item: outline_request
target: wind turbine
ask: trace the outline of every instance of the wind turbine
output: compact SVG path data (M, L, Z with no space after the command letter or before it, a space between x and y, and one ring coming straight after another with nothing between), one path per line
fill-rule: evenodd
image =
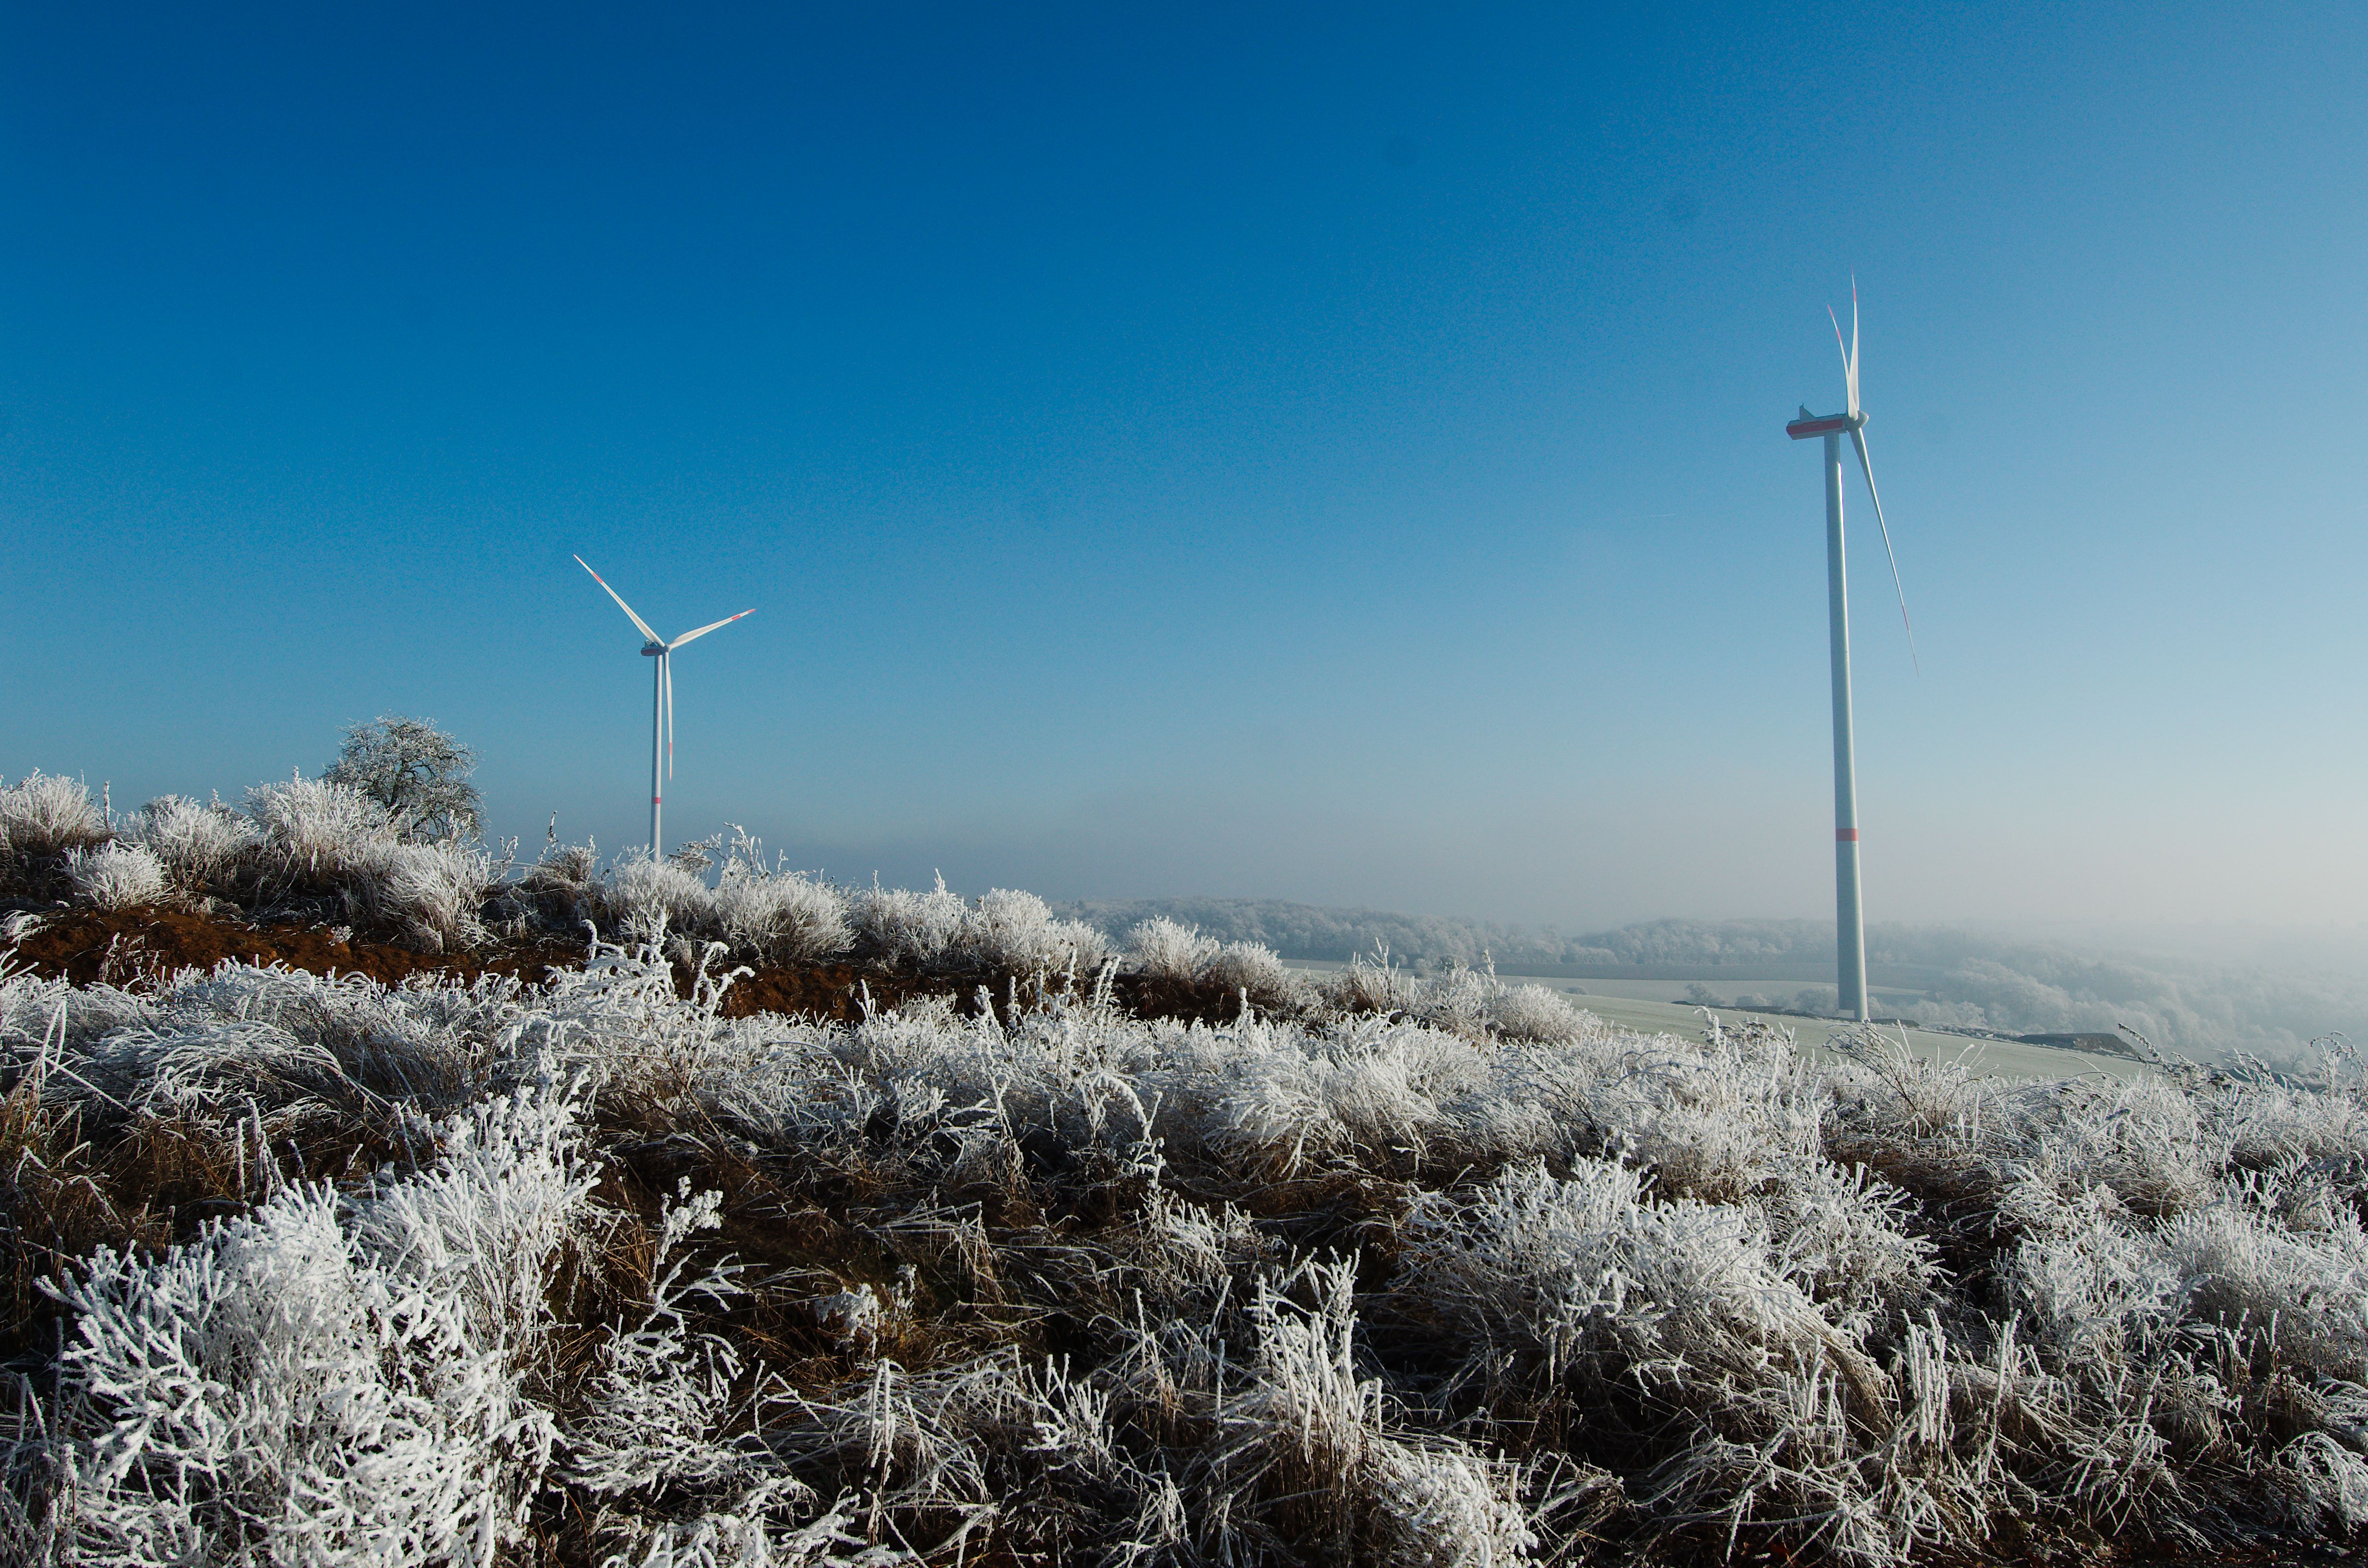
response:
M1904 593L1874 482L1863 430L1867 418L1860 404L1857 297L1852 279L1853 323L1848 345L1842 345L1839 322L1829 308L1844 365L1848 411L1839 415L1814 416L1803 404L1799 417L1785 427L1793 440L1823 437L1825 452L1835 788L1838 978L1841 1011L1862 1022L1869 1017L1861 881L1843 519L1841 438L1846 433L1854 447L1875 508L1908 637L1911 657L1918 665Z
M647 640L640 653L654 659L654 719L651 815L651 853L654 860L662 853L661 821L663 779L672 775L673 703L670 666L671 653L685 644L753 613L753 608L680 634L669 642L661 639L580 556L574 557L619 606Z

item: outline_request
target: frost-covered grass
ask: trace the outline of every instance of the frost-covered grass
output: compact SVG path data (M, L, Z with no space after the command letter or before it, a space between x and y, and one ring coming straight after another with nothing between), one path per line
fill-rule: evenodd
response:
M119 831L121 840L147 849L158 861L173 887L188 895L231 891L234 869L258 841L256 824L218 802L210 805L169 794L150 801Z
M164 866L154 854L137 844L108 842L90 848L77 847L66 851L66 875L78 897L103 910L121 910L156 903L165 896L167 881Z
M9 849L0 894L61 896L106 910L169 902L269 918L296 916L363 927L435 952L483 940L483 908L501 881L504 868L480 846L456 842L412 842L402 837L381 806L347 785L300 777L250 790L243 811L168 795L110 824L79 782L36 775L0 793L0 821Z
M21 1396L0 1418L0 1534L28 1562L386 1563L1535 1562L1710 1555L1766 1541L1856 1564L2006 1556L2113 1535L2207 1547L2246 1539L2356 1546L2368 1494L2368 1089L2340 1052L2309 1082L2188 1073L2126 1084L1998 1080L1907 1057L1874 1038L1814 1061L1778 1031L1642 1038L1473 970L1421 981L1376 964L1315 984L1178 927L1137 931L1127 963L1178 986L1237 982L1255 1002L1222 1024L1134 1016L1080 940L1025 895L857 892L837 906L787 886L736 905L752 930L845 928L845 948L954 975L969 952L1047 976L1035 999L965 1016L947 995L840 1023L723 1014L723 944L686 1001L668 950L742 879L643 862L635 881L550 856L539 895L664 904L668 919L539 988L507 980L402 988L233 965L140 992L0 978L0 1230Z
M106 819L82 781L45 775L37 770L11 787L0 780L0 845L15 854L36 857L56 856L103 842L108 835Z
M296 776L227 805L165 797L111 823L79 783L36 775L0 792L7 896L342 923L436 951L565 938L590 957L540 987L501 978L395 987L233 965L119 990L0 971L0 1282L17 1392L0 1410L0 1563L1529 1562L1693 1557L1754 1542L1870 1566L2014 1553L2115 1535L2202 1548L2262 1538L2352 1547L2368 1515L2368 1070L2340 1049L2301 1075L2186 1068L2130 1081L1997 1079L1864 1034L1814 1060L1772 1029L1642 1037L1482 966L1417 977L1380 956L1320 977L1288 971L1271 949L1155 917L1115 940L1021 892L842 887L770 861L745 834L657 859L553 844L529 867L458 839L419 842L351 786ZM910 1001L843 1022L726 1015L738 965L828 965L837 983L893 972Z
M525 869L472 842L409 837L383 805L347 782L299 776L250 789L239 808L165 795L111 824L78 781L36 774L0 794L0 896L58 898L109 911L165 903L259 919L312 918L438 952L523 938L580 940L587 931L633 944L661 944L686 964L717 943L736 961L760 965L846 961L916 972L1022 977L1031 984L1088 982L1112 954L1110 942L1089 926L1055 917L1039 897L1004 889L967 901L939 883L929 891L839 887L766 859L759 844L743 833L657 859L640 852L604 864L590 847L554 844ZM1212 949L1214 981L1265 1006L1300 998L1295 981L1269 949L1241 942Z

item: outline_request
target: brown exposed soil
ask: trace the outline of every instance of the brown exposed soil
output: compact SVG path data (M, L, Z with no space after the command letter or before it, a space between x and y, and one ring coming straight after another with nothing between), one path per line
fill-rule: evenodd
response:
M399 983L415 973L447 973L467 981L493 971L540 981L546 967L581 964L582 946L550 941L471 953L428 954L391 943L340 938L330 928L298 923L253 925L184 910L159 907L121 911L63 909L38 914L38 926L16 946L16 962L44 976L63 976L75 983L150 984L187 967L211 968L226 960L261 966L278 963L319 974L359 974L381 983Z
M154 907L125 911L55 908L32 913L37 925L16 946L13 962L43 976L63 976L78 984L154 985L188 967L209 969L226 960L255 965L280 964L318 974L359 975L394 985L416 976L445 975L466 982L491 973L541 983L551 971L579 968L587 955L585 944L548 937L436 955L302 922L253 923L177 908ZM980 1011L982 991L1001 1012L1014 996L1013 976L996 971L914 973L859 963L833 961L761 966L733 980L721 1010L733 1018L768 1013L852 1022L870 1006L883 1010L922 995L948 994L965 1014ZM1241 997L1222 986L1124 973L1113 981L1113 999L1140 1016L1225 1023L1239 1016ZM677 988L688 997L697 978L690 965L676 964Z

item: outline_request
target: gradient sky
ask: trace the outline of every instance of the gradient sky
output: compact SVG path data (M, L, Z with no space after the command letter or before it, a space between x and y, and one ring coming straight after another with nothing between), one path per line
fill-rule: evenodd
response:
M737 822L832 876L1087 896L1269 895L1585 926L1640 916L1829 914L1832 842L1818 458L1781 426L1841 398L1826 308L1861 286L1869 430L1922 652L1913 673L1862 489L1850 494L1869 917L2338 924L2368 918L2363 494L2368 493L2368 12L2347 6L1734 8L1428 6L1119 7L108 6L9 6L0 26L0 598L13 638L0 769L80 772L122 804L318 768L345 724L389 710L434 717L474 744L497 831L643 841L649 671L631 628L568 558L579 551L665 632L755 605L757 615L682 653L671 837Z

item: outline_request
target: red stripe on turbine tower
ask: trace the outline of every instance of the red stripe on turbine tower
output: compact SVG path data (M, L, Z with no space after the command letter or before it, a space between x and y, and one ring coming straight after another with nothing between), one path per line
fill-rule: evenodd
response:
M1867 418L1861 401L1858 306L1852 280L1852 328L1845 339L1837 315L1828 309L1844 369L1846 405L1841 415L1813 415L1804 403L1785 428L1794 440L1820 437L1823 441L1834 757L1834 813L1837 825L1836 898L1837 975L1841 1012L1862 1021L1869 1017L1865 982L1865 953L1851 704L1843 504L1842 439L1847 435L1861 465L1894 572L1906 627L1907 611L1862 429Z

